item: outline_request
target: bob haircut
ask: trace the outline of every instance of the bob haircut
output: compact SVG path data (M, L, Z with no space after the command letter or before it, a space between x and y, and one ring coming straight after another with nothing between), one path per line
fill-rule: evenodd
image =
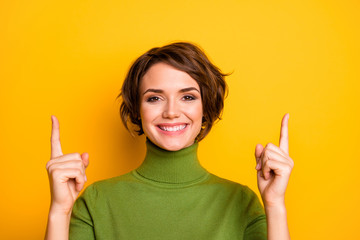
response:
M131 66L123 84L121 91L117 98L122 97L122 102L120 108L120 115L125 128L129 131L128 124L129 120L139 128L136 132L140 135L144 133L142 126L140 115L140 98L139 89L141 80L149 68L155 64L161 62L169 65L190 75L198 84L200 88L203 110L203 117L201 130L195 140L200 141L208 134L216 120L221 119L221 115L224 105L224 99L228 91L224 77L229 75L221 72L220 69L211 63L203 51L197 46L191 43L185 42L176 42L171 44L160 47L153 48L139 57Z

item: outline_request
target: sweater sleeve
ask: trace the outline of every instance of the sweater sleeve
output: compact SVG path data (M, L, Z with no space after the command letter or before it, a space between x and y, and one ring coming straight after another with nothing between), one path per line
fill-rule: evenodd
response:
M91 184L75 202L73 208L70 222L69 235L69 240L90 240L95 239L94 231L94 227L93 220L91 215L91 211L96 194L96 190L94 188Z
M252 190L248 188L249 198L249 200L247 210L247 214L249 220L246 227L244 234L244 240L267 240L267 227L266 216L263 208L258 197L257 196Z

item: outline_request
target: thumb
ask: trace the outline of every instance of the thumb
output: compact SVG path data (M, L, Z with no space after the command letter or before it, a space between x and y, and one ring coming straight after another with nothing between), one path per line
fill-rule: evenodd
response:
M257 144L255 148L255 157L257 165L256 166L256 170L260 170L261 168L260 161L259 161L264 148L261 144Z
M86 168L89 164L89 154L86 152L85 152L81 154L81 156L83 163L85 167Z

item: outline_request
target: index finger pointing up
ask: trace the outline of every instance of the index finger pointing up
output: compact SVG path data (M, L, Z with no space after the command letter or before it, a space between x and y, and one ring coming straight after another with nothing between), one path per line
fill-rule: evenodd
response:
M285 114L282 120L281 127L280 137L279 144L280 149L282 149L285 153L289 154L289 150L288 129L288 125L289 113Z
M58 157L62 155L63 155L60 142L59 124L58 120L55 116L51 116L52 121L52 125L51 142L51 159Z

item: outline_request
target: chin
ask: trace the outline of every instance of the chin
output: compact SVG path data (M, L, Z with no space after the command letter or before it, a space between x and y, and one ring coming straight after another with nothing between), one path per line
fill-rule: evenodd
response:
M186 147L183 145L171 145L167 144L166 146L162 146L163 149L170 151L177 151L182 149Z
M177 139L167 140L158 141L151 139L150 139L153 143L159 147L168 151L177 151L190 146L195 142L193 141L192 143L184 141L182 141Z

